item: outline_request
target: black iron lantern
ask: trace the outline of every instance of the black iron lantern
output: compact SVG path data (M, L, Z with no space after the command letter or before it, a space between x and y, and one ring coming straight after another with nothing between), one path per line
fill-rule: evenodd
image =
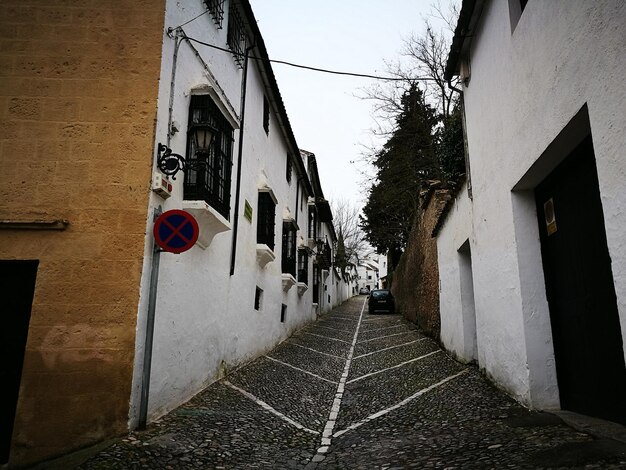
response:
M193 124L190 130L191 138L193 143L193 147L196 152L203 153L207 153L210 151L210 147L218 131L213 127L207 124Z
M170 148L163 144L159 143L157 149L157 166L163 173L175 179L175 175L180 171L184 171L188 167L192 169L196 169L208 163L205 161L192 158L188 161L181 155L173 153ZM208 124L193 124L189 131L189 136L193 145L193 151L197 154L208 154L213 141L219 130Z

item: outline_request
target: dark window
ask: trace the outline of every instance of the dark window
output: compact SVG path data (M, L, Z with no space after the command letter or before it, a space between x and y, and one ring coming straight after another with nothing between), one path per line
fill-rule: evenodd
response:
M296 275L296 226L291 222L283 222L282 256L282 273L288 273L295 277Z
M255 293L254 308L256 310L260 310L263 291L264 290L260 289L257 285Z
M215 23L221 30L222 26L224 15L224 6L225 0L204 0L205 5L213 18Z
M207 95L196 95L191 97L187 151L187 160L188 164L185 171L184 200L204 200L227 219L229 219L230 207L230 195L232 160L233 129L211 98ZM200 151L196 149L192 131L194 126L210 125L217 131L208 151ZM205 165L196 165L200 161L204 161Z
M520 7L522 12L523 12L526 6L528 0L520 0Z
M313 264L313 299L312 299L314 303L319 303L319 269L317 264Z
M287 153L286 170L286 179L289 184L291 183L292 177L292 170L293 172L291 155Z
M281 323L284 323L286 319L287 307L287 305L283 304L281 304L281 315L280 319Z
M275 242L275 209L276 205L269 192L259 192L258 201L257 237L257 243L261 244L265 244L272 250L274 250Z
M384 299L391 298L392 296L390 291L386 290L373 290L371 294L371 296L375 299Z
M267 135L269 133L270 115L270 111L269 102L265 96L264 95L263 106L263 127Z
M297 281L308 285L308 252L304 249L300 249L298 252L298 272Z
M316 210L314 205L309 205L308 210L308 238L315 239L317 238L317 223Z
M330 246L326 240L321 246L321 250L317 257L317 261L320 266L324 269L330 269L332 262L332 254Z
M231 1L229 12L227 36L227 43L233 54L235 60L242 69L243 67L245 51L247 46L247 39L243 19L234 1Z

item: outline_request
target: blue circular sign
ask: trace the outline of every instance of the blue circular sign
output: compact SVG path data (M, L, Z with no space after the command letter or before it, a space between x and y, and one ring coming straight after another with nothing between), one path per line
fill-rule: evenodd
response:
M199 230L197 222L192 215L182 210L169 210L160 215L157 219L154 225L153 232L156 243L165 251L173 253L181 253L190 249L197 241L199 234Z

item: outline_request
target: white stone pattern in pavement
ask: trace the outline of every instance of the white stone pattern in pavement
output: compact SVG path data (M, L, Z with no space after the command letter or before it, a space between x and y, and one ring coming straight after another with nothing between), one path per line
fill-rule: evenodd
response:
M321 462L328 451L334 437L338 437L388 413L406 405L413 400L430 391L465 373L467 369L448 377L417 392L392 406L377 412L349 426L345 429L333 433L341 407L343 397L346 385L369 377L402 367L438 353L443 353L439 349L390 367L366 374L348 381L348 378L353 360L426 340L429 338L421 338L360 355L355 357L354 352L356 347L366 304L365 300L360 311L358 320L352 340L349 341L308 332L302 334L345 343L351 345L346 358L327 353L294 343L288 341L291 345L320 354L340 359L345 359L344 369L339 382L327 379L311 372L266 355L265 358L326 382L338 385L328 418L322 431L321 442L316 454L312 457L311 462ZM320 432L308 428L278 411L259 398L225 380L224 384L237 391L260 406L296 428L319 436ZM411 332L403 332L379 336L360 341L359 344L381 339L404 335ZM398 327L394 326L370 330L367 332L387 330ZM326 329L338 330L334 328L322 327ZM374 323L375 319L369 322Z
M327 379L311 372L276 359L270 356L265 355L264 357L270 360L280 364L291 368L314 377L320 380L328 382L333 384L337 384L338 382Z
M325 336L307 332L304 332L303 334L311 336L313 336L326 339L340 342L348 344L351 342L340 339L326 336Z
M322 434L321 445L317 451L317 455L313 457L312 462L323 460L324 456L328 451L331 441L334 428L340 409L344 391L350 369L355 347L356 345L366 303L365 300L360 312L358 321L353 338L350 349L347 356L343 372L339 383L337 389L330 413Z
M376 354L393 349L402 347L415 343L427 340L429 338L419 338L421 339L414 340L404 343L401 344L388 347L378 350L360 355L353 358L353 359L357 359L368 356Z
M346 359L343 357L339 356L320 351L316 350L315 349L300 345L296 343L290 342L288 339L287 341L290 345L298 347L320 354L339 359Z
M395 369L420 360L430 356L437 353L442 352L441 350L436 350L421 356L409 360L393 366L384 369L369 373L353 379L346 383L349 384L369 377Z
M249 399L253 401L263 408L297 428L309 433L317 435L319 432L308 428L286 416L278 411L268 404L250 393L234 385L228 381L224 379L223 384L239 392L243 395Z
M403 335L409 334L412 332L410 331L406 331L408 332L395 333L395 334L380 336L361 341L361 343L364 343L381 339L386 338Z
M450 376L434 384L419 391L396 404L390 407L375 413L354 424L343 430L336 432L332 437L338 437L347 432L356 429L366 423L382 416L409 403L413 400L426 393L465 373L470 369L465 369L460 372Z

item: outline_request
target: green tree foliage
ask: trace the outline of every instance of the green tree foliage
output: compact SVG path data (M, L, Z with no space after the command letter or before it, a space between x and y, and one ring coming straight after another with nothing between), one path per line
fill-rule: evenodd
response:
M444 125L438 129L436 136L436 154L440 167L443 179L448 183L455 184L461 181L466 172L465 163L465 157L463 131L462 124L462 111L460 106L456 106L448 118L444 120Z
M438 1L432 6L430 18L426 20L424 33L413 35L405 40L404 62L389 62L387 71L401 80L378 84L365 91L364 98L373 101L376 124L373 135L389 137L382 150L371 149L364 158L374 166L375 176L369 190L368 200L361 216L361 225L369 242L380 252L390 252L390 271L394 268L407 242L418 208L419 193L430 180L437 180L438 186L458 187L465 175L465 165L461 106L457 94L458 76L449 81L445 80L444 71L450 48L450 33L454 30L459 14L459 2L451 1L449 10L444 10ZM438 32L437 25L443 26L443 30Z
M396 129L373 161L376 171L376 180L370 189L368 201L363 209L361 225L370 243L380 252L397 252L403 250L406 245L417 205L420 186L423 181L439 178L441 173L435 150L434 130L438 120L435 110L425 102L423 93L417 86L413 86L401 97L401 111L396 120Z
M342 274L344 274L349 263L348 257L346 253L345 241L342 229L339 229L335 253L335 266L339 267Z

